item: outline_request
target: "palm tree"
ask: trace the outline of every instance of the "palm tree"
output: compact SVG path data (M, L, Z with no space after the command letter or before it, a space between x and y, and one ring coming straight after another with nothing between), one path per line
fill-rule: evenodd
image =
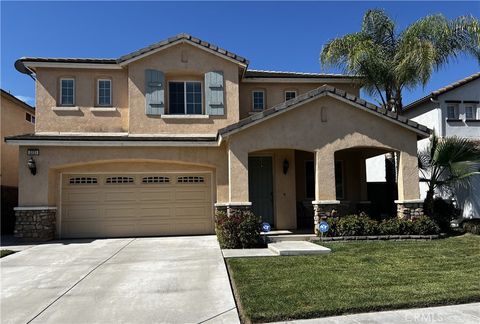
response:
M403 108L402 93L403 89L411 89L421 84L425 86L432 75L433 71L447 64L450 60L463 55L471 55L480 61L480 21L472 16L463 16L450 20L440 14L427 16L408 26L405 30L398 33L396 23L381 10L369 10L364 14L361 31L330 40L323 48L320 55L320 60L323 68L334 67L342 69L344 73L359 76L364 90L372 96L377 96L381 105L387 109L399 112Z
M456 187L469 185L472 175L480 175L480 147L473 141L465 138L453 137L446 137L440 140L434 133L430 138L429 145L422 151L418 153L419 166L421 173L420 181L427 183L428 187L427 195L424 204L424 211L428 216L433 217L435 213L434 206L434 195L436 190L450 190Z

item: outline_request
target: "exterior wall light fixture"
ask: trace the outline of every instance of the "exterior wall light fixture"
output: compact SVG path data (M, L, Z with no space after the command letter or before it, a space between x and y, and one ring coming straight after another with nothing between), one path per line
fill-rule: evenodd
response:
M289 161L285 158L283 162L283 171L284 175L286 175L288 171L289 167Z
M31 156L27 163L27 166L30 171L32 175L36 175L37 171L36 163L34 159Z

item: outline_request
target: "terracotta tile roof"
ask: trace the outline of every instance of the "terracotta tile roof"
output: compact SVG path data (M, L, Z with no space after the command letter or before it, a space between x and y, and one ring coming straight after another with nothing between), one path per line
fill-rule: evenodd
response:
M430 94L415 101L405 106L404 105L403 111L414 108L423 103L428 102L431 98L435 98L440 95L449 91L457 88L470 82L479 78L480 78L480 72L471 75L461 80L459 80L446 86L431 92Z
M119 63L126 61L141 55L157 49L171 44L181 40L185 40L190 42L201 46L207 49L212 50L218 53L245 65L249 65L249 61L243 57L219 47L218 46L194 37L186 33L182 33L177 35L133 52L126 55L120 57L117 61Z
M91 58L55 58L33 57L23 57L18 60L22 62L44 62L67 63L80 63L103 64L119 64L126 61L160 48L164 47L173 43L184 40L216 52L228 58L245 65L249 64L248 60L243 57L219 47L218 46L194 37L188 34L182 33L169 38L122 56L116 59L110 58L103 59Z
M44 140L53 141L61 141L78 142L89 141L96 142L94 141L111 142L123 141L134 142L186 142L184 141L193 142L210 142L214 143L217 141L216 137L208 136L200 137L202 136L182 136L184 137L176 136L169 137L165 136L116 136L108 135L104 136L98 135L46 135L26 134L18 135L5 137L5 141L14 140L36 140L40 141Z
M299 72L281 71L255 70L250 69L245 72L244 78L304 78L345 78L358 79L358 77L340 74L331 74L315 73Z
M414 131L423 137L428 137L432 131L425 126L408 119L394 112L388 111L340 89L328 85L324 85L316 89L310 91L295 98L270 108L262 112L257 113L239 121L220 130L219 129L219 134L225 136L235 131L242 129L247 126L258 123L271 116L280 114L286 111L302 105L314 99L327 95L338 98L357 107L361 108L400 125Z

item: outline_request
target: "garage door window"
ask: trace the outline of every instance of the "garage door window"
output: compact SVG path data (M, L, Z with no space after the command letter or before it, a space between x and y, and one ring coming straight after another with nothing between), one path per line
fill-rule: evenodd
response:
M148 177L143 177L142 182L142 183L146 184L153 183L169 183L170 181L171 180L167 177L157 176L150 176Z
M132 177L108 177L106 180L106 184L133 184L134 182L134 178Z
M97 178L91 177L74 177L69 179L69 184L96 184L98 183Z
M196 176L186 176L184 177L178 177L177 180L178 183L204 183L204 177Z

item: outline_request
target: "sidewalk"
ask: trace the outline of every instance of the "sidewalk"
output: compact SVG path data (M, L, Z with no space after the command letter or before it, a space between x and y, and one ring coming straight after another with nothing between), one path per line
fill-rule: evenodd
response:
M447 306L424 308L390 311L367 313L328 317L316 319L300 320L284 322L278 322L276 323L317 324L381 324L385 323L392 324L409 324L407 323L417 324L476 324L480 323L480 303L467 304Z

